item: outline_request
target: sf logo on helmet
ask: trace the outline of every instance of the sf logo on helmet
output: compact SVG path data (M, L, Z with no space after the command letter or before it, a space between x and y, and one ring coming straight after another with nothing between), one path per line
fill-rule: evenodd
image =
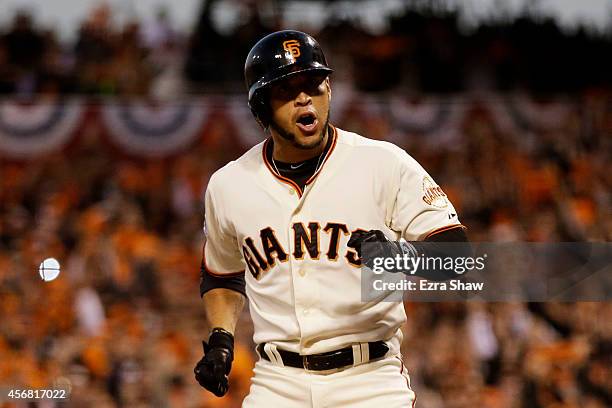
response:
M300 50L300 43L296 40L289 40L283 42L283 48L287 51L291 52L292 56L295 58L299 57L301 55Z

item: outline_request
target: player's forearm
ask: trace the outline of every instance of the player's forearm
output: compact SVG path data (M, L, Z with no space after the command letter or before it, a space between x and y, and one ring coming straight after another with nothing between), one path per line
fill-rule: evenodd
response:
M210 328L222 328L234 334L236 325L245 303L245 298L242 294L230 289L220 288L216 288L205 293L202 298L204 303L205 315Z

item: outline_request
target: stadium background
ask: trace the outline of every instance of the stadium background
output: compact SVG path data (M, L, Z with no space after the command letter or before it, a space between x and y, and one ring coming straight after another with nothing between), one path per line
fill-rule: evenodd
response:
M191 372L206 332L198 289L202 231L202 195L211 173L262 138L247 108L242 79L243 59L256 38L285 26L283 18L292 9L279 1L266 3L242 2L241 22L232 32L220 32L212 22L212 2L204 3L195 27L186 33L170 25L169 8L153 21L115 21L112 7L94 7L69 41L59 40L56 27L42 26L25 10L0 27L0 379L0 386L42 388L69 380L73 393L68 407L235 407L248 390L254 356L248 311L241 321L229 396L218 400L198 387ZM610 241L611 235L612 29L564 28L529 7L513 18L500 12L468 30L460 24L461 8L444 1L418 1L390 19L384 30L372 33L353 20L333 16L316 30L298 26L318 36L334 69L332 121L342 128L399 144L424 165L454 202L473 241ZM416 303L408 301L403 352L421 407L611 407L612 308L609 303ZM38 263L51 255L61 261L63 272L54 282L43 283L37 275Z

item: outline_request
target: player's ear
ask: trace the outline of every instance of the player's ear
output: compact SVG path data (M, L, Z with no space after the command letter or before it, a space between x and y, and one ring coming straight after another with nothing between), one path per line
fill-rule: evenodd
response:
M327 89L328 95L328 99L331 99L331 88L329 76L325 79L325 85Z

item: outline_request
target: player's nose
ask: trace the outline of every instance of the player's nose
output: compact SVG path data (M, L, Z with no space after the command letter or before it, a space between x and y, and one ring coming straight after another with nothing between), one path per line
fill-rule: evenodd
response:
M311 103L312 101L311 96L307 93L303 91L302 91L300 92L299 92L295 99L295 104L298 106L305 106Z

